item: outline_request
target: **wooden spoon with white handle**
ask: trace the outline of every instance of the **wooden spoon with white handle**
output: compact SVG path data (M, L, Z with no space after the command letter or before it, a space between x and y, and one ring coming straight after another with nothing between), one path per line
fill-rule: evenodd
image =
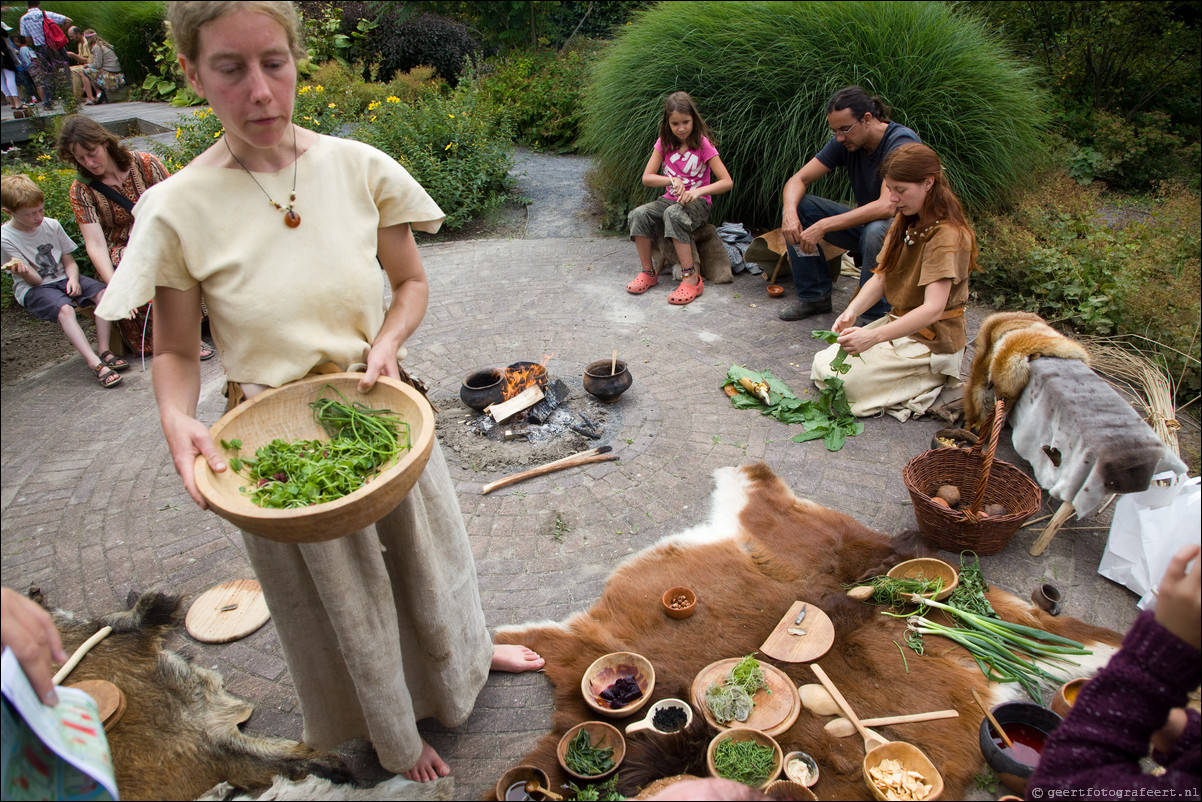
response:
M861 724L866 727L877 727L934 720L954 718L959 716L958 711L952 709L922 713L861 720ZM840 717L832 720L825 725L825 730L833 736L838 737L847 737L857 734L856 728L848 719Z

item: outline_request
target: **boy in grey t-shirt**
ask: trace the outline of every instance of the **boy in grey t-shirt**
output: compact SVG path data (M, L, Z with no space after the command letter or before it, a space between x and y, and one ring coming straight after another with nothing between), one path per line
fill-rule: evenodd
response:
M12 218L0 227L0 262L14 277L14 298L38 319L58 321L70 343L80 352L102 386L108 388L120 383L121 377L116 371L128 369L129 363L109 351L112 325L109 321L97 317L96 324L99 356L92 348L76 317L75 308L80 302L98 303L104 294L105 284L81 274L71 253L78 247L67 235L57 220L44 216L44 192L27 175L3 176L0 180L0 209Z

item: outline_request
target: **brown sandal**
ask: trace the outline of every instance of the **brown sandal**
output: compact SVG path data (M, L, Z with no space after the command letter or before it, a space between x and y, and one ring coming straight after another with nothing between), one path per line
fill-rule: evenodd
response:
M113 354L109 349L99 354L100 361L106 366L116 371L122 371L130 368L130 364L124 359Z
M96 375L99 384L105 388L110 388L118 384L122 381L122 377L102 361L96 367L92 369Z

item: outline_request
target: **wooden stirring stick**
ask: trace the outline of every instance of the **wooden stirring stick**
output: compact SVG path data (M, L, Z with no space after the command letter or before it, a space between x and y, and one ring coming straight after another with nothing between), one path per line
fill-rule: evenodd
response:
M611 376L616 375L616 365L618 353L618 349L614 349L612 353L611 370Z
M1008 748L1013 748L1013 743L996 719L987 707L975 687L971 687L970 689L975 700L994 729L999 735Z

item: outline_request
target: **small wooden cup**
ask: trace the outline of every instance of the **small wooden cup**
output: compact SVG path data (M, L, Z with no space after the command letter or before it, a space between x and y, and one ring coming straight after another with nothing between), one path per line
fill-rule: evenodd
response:
M664 592L662 601L665 612L674 619L685 619L691 616L696 610L697 596L690 588L683 586L676 586ZM671 602L680 597L685 597L684 607L673 607Z
M886 802L889 798L874 783L869 772L885 760L895 760L901 763L904 771L917 771L932 788L926 800L938 800L944 789L944 782L939 771L926 755L917 747L909 743L894 741L874 748L866 755L862 764L862 772L863 778L874 798Z
M655 688L655 670L649 660L641 655L630 652L618 652L605 655L593 662L585 672L581 681L581 691L587 705L596 712L609 718L622 718L633 714L647 704ZM599 695L621 676L632 676L643 694L636 701L617 709L611 708Z
M528 765L519 765L506 771L498 781L495 790L497 800L505 800L507 790L516 784L520 783L524 786L527 782L534 781L544 788L548 788L549 782L547 774L541 769Z
M958 573L954 567L944 561L933 558L917 558L900 563L888 571L888 576L897 579L926 579L943 578L943 589L936 595L930 593L922 594L925 598L930 598L934 595L935 600L940 601L950 596L958 585Z

